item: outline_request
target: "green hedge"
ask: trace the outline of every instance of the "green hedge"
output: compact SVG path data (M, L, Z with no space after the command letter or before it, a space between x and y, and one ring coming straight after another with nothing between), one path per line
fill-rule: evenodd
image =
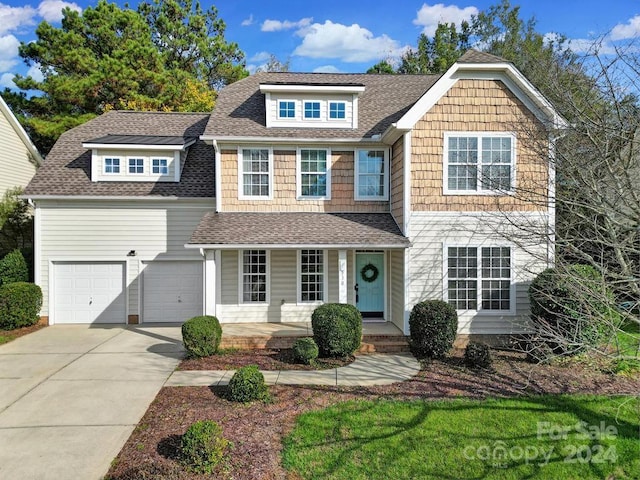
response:
M318 347L320 357L345 357L354 353L361 346L362 332L362 318L358 309L353 305L334 303L329 303L320 306L313 311L312 319L313 338Z
M199 473L211 474L215 468L222 460L226 451L231 443L222 436L222 429L216 422L209 420L204 420L196 422L190 426L182 437L181 444L181 450L183 463L192 470Z
M295 341L292 348L295 359L299 362L309 365L317 358L319 354L319 349L313 338L306 337L308 338L300 338Z
M213 316L197 316L186 321L182 326L182 334L184 346L189 356L194 357L204 357L214 355L218 350L222 335L222 330L219 322L217 318Z
M16 282L0 286L0 328L8 330L33 325L39 321L39 315L42 305L42 292L39 286L31 283L23 282Z
M16 249L7 254L5 257L0 260L0 285L4 285L19 282L29 282L29 269L26 261L21 251Z
M416 304L412 309L409 320L410 334L410 344L412 352L419 357L439 358L445 356L453 345L457 333L458 321L457 313L454 307L442 300L428 300Z
M257 365L248 365L237 370L229 381L228 388L228 396L229 400L237 402L245 403L257 400L266 400L269 398L268 389L265 383L264 376L259 370Z

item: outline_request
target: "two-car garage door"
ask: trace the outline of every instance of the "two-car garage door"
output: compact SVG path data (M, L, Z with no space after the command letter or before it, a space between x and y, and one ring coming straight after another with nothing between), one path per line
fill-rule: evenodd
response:
M53 270L53 301L54 323L126 323L127 310L126 305L127 300L125 285L125 262L55 262ZM194 261L153 261L145 264L141 277L140 300L142 318L143 322L181 322L193 316L202 314L202 262Z

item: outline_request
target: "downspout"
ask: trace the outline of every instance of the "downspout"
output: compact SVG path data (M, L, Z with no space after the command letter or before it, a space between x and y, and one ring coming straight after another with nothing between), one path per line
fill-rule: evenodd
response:
M221 153L218 145L215 139L211 142L215 153L215 169L214 173L215 181L215 211L219 213L222 209L222 186L221 175L222 171L221 164Z

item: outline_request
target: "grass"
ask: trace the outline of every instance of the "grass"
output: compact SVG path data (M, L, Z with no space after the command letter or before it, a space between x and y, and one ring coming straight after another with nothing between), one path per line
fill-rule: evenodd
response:
M433 402L380 400L345 402L321 411L306 413L299 417L291 434L284 441L283 466L304 479L459 479L599 479L604 478L627 479L638 478L640 470L640 442L638 438L640 399L631 397L577 396L547 396L516 399L490 399L479 401L460 399Z

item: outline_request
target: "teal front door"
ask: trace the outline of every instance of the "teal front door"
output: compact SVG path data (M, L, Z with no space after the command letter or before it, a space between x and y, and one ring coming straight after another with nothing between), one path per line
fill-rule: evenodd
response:
M356 254L356 277L355 281L356 305L364 318L384 318L384 253L377 253L362 252Z

